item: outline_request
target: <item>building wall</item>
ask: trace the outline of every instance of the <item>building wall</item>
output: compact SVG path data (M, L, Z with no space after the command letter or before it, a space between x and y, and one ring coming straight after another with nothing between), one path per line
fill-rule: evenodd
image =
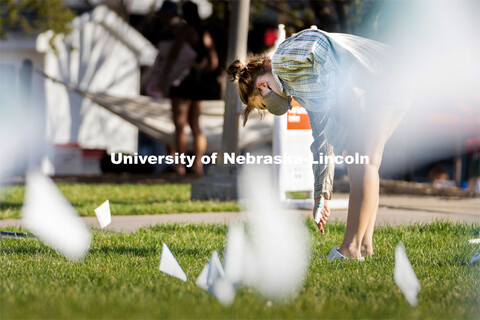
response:
M21 33L8 33L6 40L0 41L0 147L0 175L9 176L22 174L28 168L32 169L39 168L41 160L48 152L48 146L45 137L46 98L45 93L45 78L35 70L43 70L45 54L35 51L35 36ZM23 82L21 78L22 67L25 61L30 61L32 65L31 72Z

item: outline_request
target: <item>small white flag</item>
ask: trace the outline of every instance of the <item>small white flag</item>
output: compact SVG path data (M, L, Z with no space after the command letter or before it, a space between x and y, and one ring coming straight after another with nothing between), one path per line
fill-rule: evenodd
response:
M413 306L417 305L417 296L421 286L406 253L405 249L402 243L396 245L395 256L394 281L399 288L400 288L409 304Z
M246 214L248 225L247 246L245 252L245 277L243 284L255 288L268 300L284 301L295 296L303 289L310 258L311 241L304 221L295 215L290 214L281 207L273 187L274 183L267 166L248 166L239 177L239 189L241 198L248 199ZM257 190L262 190L261 194Z
M480 251L478 251L471 259L469 262L469 264L472 264L478 261L480 261Z
M91 234L84 222L58 189L52 180L39 172L29 172L26 177L26 191L24 204L21 213L25 227L31 231L36 237L68 258L74 260L82 258L88 252L91 241Z
M227 237L227 244L225 252L225 259L224 263L225 269L225 275L229 282L235 285L242 283L245 279L246 271L246 253L248 244L245 232L245 228L243 224L233 224L229 226L229 231Z
M111 215L109 203L109 200L108 200L104 202L104 203L94 210L101 227L101 228L105 228L107 226L111 223Z
M201 288L209 292L216 297L219 302L223 305L230 305L234 300L236 294L235 289L231 283L226 279L220 260L216 251L214 251L209 261L204 267L201 272L196 281L196 285Z
M164 242L163 244L161 257L160 261L159 270L164 273L177 278L185 282L187 281L187 277L185 273L177 261L168 247Z
M222 278L225 278L225 274L221 263L218 254L215 250L212 254L209 264L208 275L207 280L207 284L209 288L218 280Z
M214 251L211 256L210 260L206 263L196 281L197 286L207 291L209 291L214 282L218 279L225 277L225 272L224 274L223 268L219 259L217 251Z
M197 286L206 291L208 291L209 290L208 285L208 276L209 266L210 262L207 262L202 270L200 274L197 278L196 283Z
M231 283L225 278L221 278L216 280L212 287L210 291L222 305L227 306L231 305L235 299L236 293L235 289Z

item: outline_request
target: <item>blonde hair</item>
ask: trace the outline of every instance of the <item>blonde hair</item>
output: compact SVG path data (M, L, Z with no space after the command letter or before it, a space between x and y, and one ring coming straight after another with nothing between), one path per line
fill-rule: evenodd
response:
M227 69L227 73L231 78L232 82L238 79L238 87L240 99L246 106L242 112L243 125L245 126L249 115L253 110L265 110L267 109L263 102L260 92L256 87L256 82L258 77L270 72L271 72L271 60L269 56L265 54L260 54L258 55L250 55L247 64L245 65L239 60L234 61Z

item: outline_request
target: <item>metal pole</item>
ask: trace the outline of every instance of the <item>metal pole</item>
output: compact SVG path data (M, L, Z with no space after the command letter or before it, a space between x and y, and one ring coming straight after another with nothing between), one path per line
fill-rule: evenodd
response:
M229 37L227 57L227 63L231 63L236 59L245 60L247 53L247 47L248 31L250 7L250 0L231 1L231 14L229 32ZM222 157L224 152L228 153L237 152L238 145L239 115L241 108L241 102L239 98L236 84L228 81L226 87L224 120L222 140L221 155Z
M463 136L463 132L462 127L464 123L463 118L463 116L459 116L459 126L457 130L457 136L455 149L454 166L453 178L457 187L461 187L462 169L462 156L464 141Z
M238 196L237 187L237 179L235 165L223 165L223 153L237 153L238 145L239 117L241 109L241 103L239 98L236 84L228 81L226 86L224 119L221 150L218 161L218 165L212 167L212 174L198 180L192 182L191 196L192 200L199 200L216 199L222 201L227 201L236 200ZM227 57L227 64L237 59L245 60L247 52L247 44L250 6L250 0L231 1L230 16L229 37Z

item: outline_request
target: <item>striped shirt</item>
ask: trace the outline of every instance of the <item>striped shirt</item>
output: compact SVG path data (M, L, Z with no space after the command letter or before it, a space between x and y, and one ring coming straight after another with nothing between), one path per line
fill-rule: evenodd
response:
M295 34L281 43L276 50L272 57L272 72L275 80L281 91L287 95L292 97L307 110L310 120L314 141L310 148L313 154L314 160L318 160L320 154L326 155L341 154L345 146L348 132L334 116L338 106L339 90L347 81L352 63L368 73L374 75L380 75L387 61L389 46L367 39L345 34L332 34L314 29L308 29ZM334 163L326 164L313 164L315 180L314 197L318 198L322 194L330 200L333 187Z

